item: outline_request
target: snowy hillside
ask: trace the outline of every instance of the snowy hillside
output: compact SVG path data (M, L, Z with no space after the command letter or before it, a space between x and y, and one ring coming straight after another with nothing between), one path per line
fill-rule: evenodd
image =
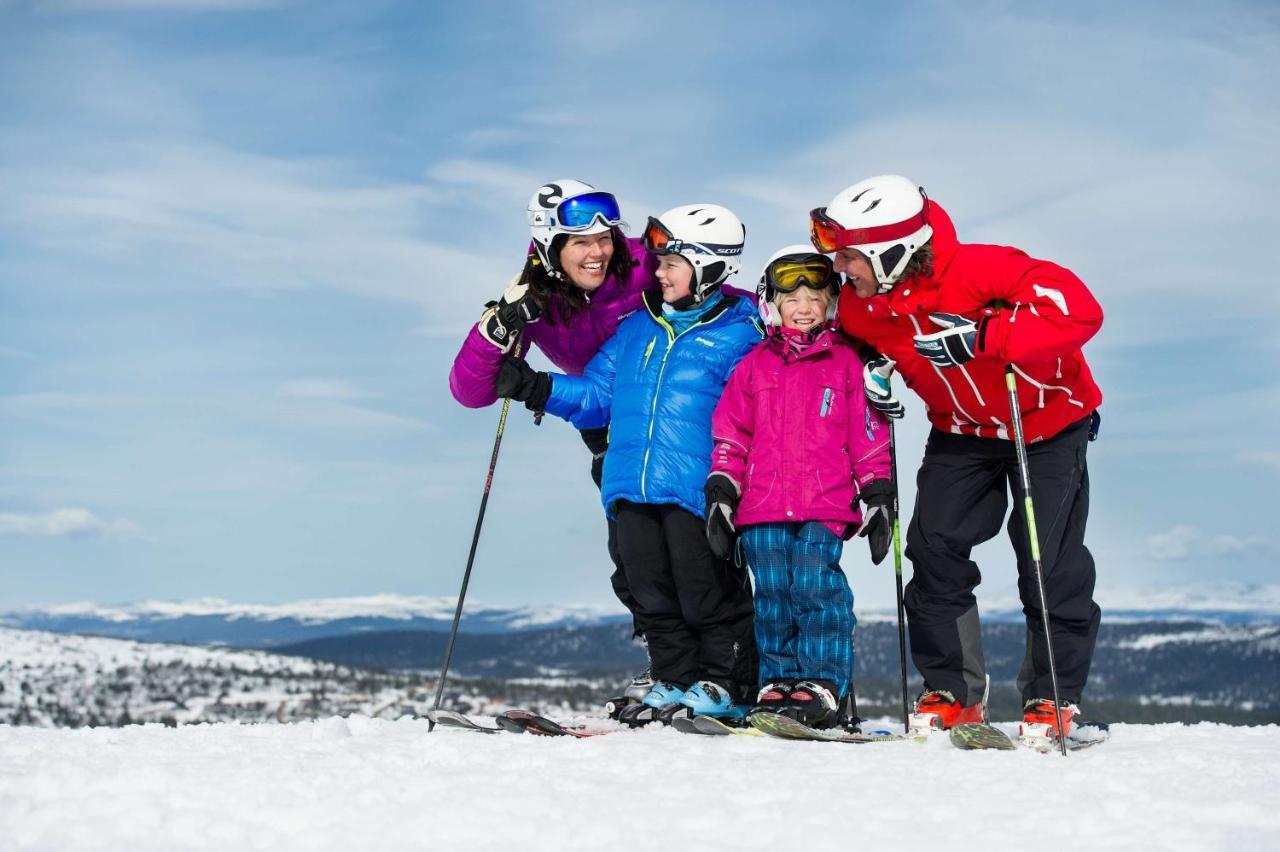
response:
M215 725L169 729L156 726L74 731L0 727L0 849L82 849L523 850L695 849L704 852L793 849L910 850L938 846L950 850L1256 850L1280 847L1280 728L1117 725L1111 743L1066 757L1029 752L959 752L944 741L853 746L747 738L702 738L651 728L577 741L505 734L487 736L443 729L428 735L425 721L385 721L357 716L277 726Z
M354 713L391 718L424 712L434 700L435 681L415 672L383 672L261 652L147 643L0 628L0 724L58 727L111 726L153 722L169 725L222 722L282 722ZM446 697L449 706L466 711L484 711L535 703L553 710L596 706L598 695L613 688L606 681L566 677L555 682L452 678Z

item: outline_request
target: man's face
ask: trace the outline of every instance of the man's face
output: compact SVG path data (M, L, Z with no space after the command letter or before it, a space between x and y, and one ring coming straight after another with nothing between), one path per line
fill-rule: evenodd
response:
M861 298L869 298L877 294L879 285L871 266L870 262L866 256L855 248L843 248L834 255L833 264L835 272L839 273L844 275L848 284L853 287L857 295Z

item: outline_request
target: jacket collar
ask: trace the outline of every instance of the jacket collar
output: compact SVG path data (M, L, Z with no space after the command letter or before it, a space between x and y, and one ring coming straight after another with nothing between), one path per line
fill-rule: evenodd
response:
M695 324L707 323L726 311L736 303L739 297L734 294L723 293L721 299L696 320ZM660 291L651 290L643 292L643 300L650 317L661 323L666 324L662 309L663 302Z
M808 357L814 357L830 351L834 343L834 336L836 332L829 326L825 326L805 349L798 351L790 345L789 338L798 333L793 331L779 328L774 330L769 336L769 346L786 361L797 360Z

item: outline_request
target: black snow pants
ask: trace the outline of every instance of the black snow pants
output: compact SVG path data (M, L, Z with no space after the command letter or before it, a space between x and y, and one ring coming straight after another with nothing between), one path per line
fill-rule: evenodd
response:
M754 699L758 665L753 622L753 601L748 572L712 555L701 519L679 506L619 502L617 506L618 543L629 586L637 604L636 616L648 643L654 678L686 689L699 680L709 680L728 688L738 702Z
M986 672L974 589L982 579L977 564L970 559L971 548L996 536L1008 507L1009 489L1016 497L1007 528L1017 556L1020 595L1027 626L1027 650L1017 681L1024 700L1053 696L1038 591L1030 549L1014 442L949 434L932 430L917 481L917 500L907 535L907 554L914 568L905 596L913 661L929 688L950 691L965 707L982 700ZM1053 437L1027 446L1028 460L1061 699L1079 702L1087 679L1102 612L1092 598L1095 584L1095 563L1084 542L1089 496L1086 456L1090 421L1088 416Z
M607 519L608 535L607 544L609 555L614 565L614 570L610 577L611 585L617 598L633 616L633 637L639 637L643 635L636 612L637 606L627 581L618 547L617 522L612 519ZM597 488L601 488L604 458L608 448L608 427L580 430L580 435L584 443L592 454L591 477Z

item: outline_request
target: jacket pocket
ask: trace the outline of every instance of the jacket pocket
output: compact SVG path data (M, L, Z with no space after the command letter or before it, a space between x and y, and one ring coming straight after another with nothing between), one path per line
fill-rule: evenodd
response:
M749 474L748 479L749 484L744 491L744 496L751 502L744 502L740 509L753 509L758 508L766 503L772 494L777 478L777 471L770 471L767 477L762 476L758 482Z

